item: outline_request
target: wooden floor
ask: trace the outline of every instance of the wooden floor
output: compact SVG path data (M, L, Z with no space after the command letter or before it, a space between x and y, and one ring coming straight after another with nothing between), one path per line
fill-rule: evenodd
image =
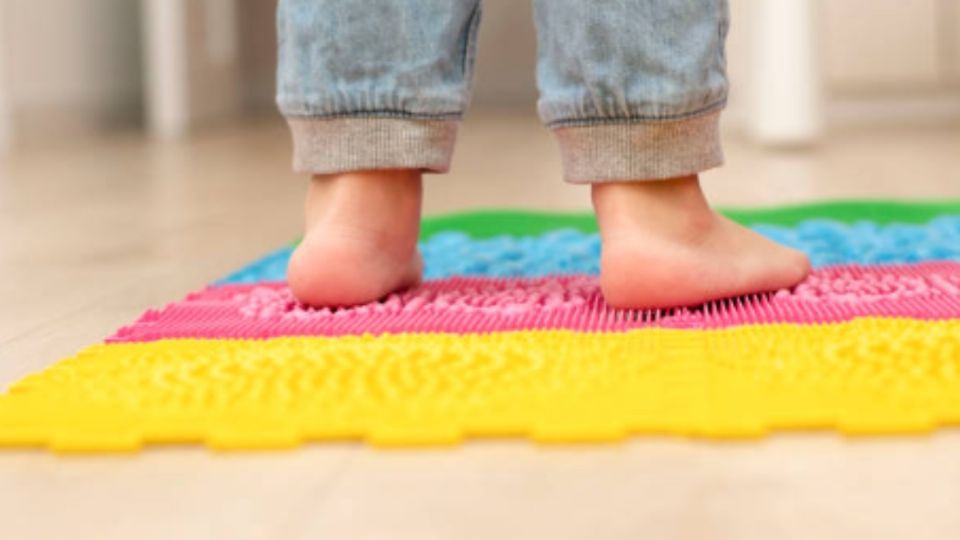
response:
M545 448L522 442L473 443L455 450L375 451L356 444L312 445L293 452L217 454L195 447L151 449L135 456L64 458L37 451L0 451L0 538L232 538L488 539L493 538L790 538L960 539L960 430L948 430L931 437L850 440L827 434L794 434L738 444L666 439L639 439L617 446ZM0 387L100 339L147 308L179 297L297 236L305 181L289 172L289 139L279 121L266 119L206 132L185 143L154 143L134 134L101 140L65 141L0 157ZM960 127L838 132L815 150L768 153L728 136L728 166L705 175L708 193L717 204L751 206L833 198L960 198ZM474 114L463 128L452 174L427 180L426 211L441 212L474 207L589 208L586 188L562 185L554 144L533 117Z

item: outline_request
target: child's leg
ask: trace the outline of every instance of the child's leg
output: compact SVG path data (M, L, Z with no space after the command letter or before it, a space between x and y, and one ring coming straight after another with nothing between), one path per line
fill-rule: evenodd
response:
M449 166L457 125L468 99L475 33L479 18L479 0L281 0L278 11L279 58L277 102L294 135L294 169L314 175L306 201L306 235L291 259L287 276L296 298L313 305L348 305L371 301L420 279L422 264L415 248L419 229L421 171L444 172Z
M793 286L807 274L810 266L803 254L770 241L714 213L703 196L696 173L722 164L718 127L719 112L726 100L724 45L728 14L725 0L594 0L535 0L539 47L538 79L541 117L554 130L560 145L567 182L590 183L602 237L601 281L606 300L614 306L642 308L692 304L712 299Z

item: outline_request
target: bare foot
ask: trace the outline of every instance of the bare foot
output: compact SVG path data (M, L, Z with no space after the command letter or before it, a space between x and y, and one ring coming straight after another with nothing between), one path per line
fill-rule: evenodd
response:
M694 305L721 298L791 287L803 280L810 271L809 261L803 253L776 243L714 212L709 206L701 190L697 175L672 180L593 184L592 194L602 238L601 285L606 301L614 307L643 309Z
M384 170L333 175L317 175L313 177L306 199L306 230L304 238L291 257L288 270L288 281L294 296L303 303L314 306L348 306L374 301L396 290L417 284L420 279L423 264L417 249L422 189L421 172L414 170Z

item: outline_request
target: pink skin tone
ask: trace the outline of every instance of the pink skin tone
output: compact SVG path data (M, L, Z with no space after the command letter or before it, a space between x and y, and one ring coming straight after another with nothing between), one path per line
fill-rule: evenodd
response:
M601 233L601 288L609 305L624 308L651 308L693 305L716 299L792 287L802 281L810 272L810 262L802 252L783 246L715 212L705 200L697 175L667 180L624 183L595 184L592 189L592 197Z
M793 287L809 274L810 266L805 254L776 243L717 214L707 203L696 175L666 180L600 183L592 186L592 197L602 237L601 288L608 305L623 308L657 308L692 305L715 299ZM306 234L290 261L288 277L293 294L299 301L312 306L345 306L366 303L419 283L423 264L416 247L419 230L422 175L414 170L384 170L313 176L306 201Z
M291 258L288 271L289 285L296 298L306 304L316 306L345 306L361 304L377 300L393 291L419 284L423 263L417 249L421 209L422 180L420 172L415 170L383 170L332 175L315 175L312 179L305 202L305 236Z

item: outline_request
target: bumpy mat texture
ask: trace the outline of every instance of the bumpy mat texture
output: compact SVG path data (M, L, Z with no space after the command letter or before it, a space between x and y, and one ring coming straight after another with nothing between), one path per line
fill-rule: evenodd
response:
M427 218L420 245L426 264L426 283L367 305L341 309L316 309L297 304L283 281L290 247L276 251L184 299L147 312L100 343L14 384L0 398L0 447L44 447L63 452L128 451L153 443L202 443L218 449L285 448L312 441L359 440L382 446L449 445L469 438L524 437L545 443L616 441L632 435L661 434L706 437L753 437L785 429L831 429L861 435L921 433L960 422L960 203L839 202L758 210L730 210L728 215L765 235L808 252L816 268L811 276L796 288L664 310L617 310L605 305L597 281L599 246L595 221L588 215L490 211Z

